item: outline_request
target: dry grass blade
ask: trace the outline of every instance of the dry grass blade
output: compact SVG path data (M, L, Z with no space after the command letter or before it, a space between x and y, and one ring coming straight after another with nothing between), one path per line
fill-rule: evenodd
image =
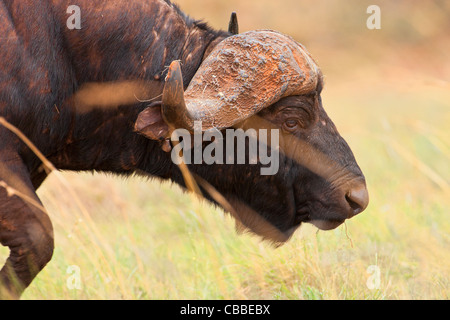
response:
M9 197L13 196L17 196L38 209L44 212L46 212L45 208L37 201L36 200L17 190L8 185L5 181L0 181L0 187L4 188L6 191Z
M0 117L0 124L1 124L20 138L33 152L42 162L46 168L50 171L56 171L56 169L53 165L39 150L19 129L10 123L5 119L2 117Z
M178 166L179 166L179 168L182 173L186 186L188 190L193 192L194 193L201 198L202 194L200 188L199 188L197 183L192 174L187 166L184 162L181 162Z
M161 92L163 84L159 81L116 81L118 82L95 83L86 83L71 97L78 113L86 113L93 109L112 109L122 105L126 105L133 104L137 102L150 102L162 96L159 92Z
M238 232L243 232L250 229L253 232L259 235L276 246L280 246L289 239L290 235L285 234L265 219L242 202L234 201L232 205L228 200L209 183L198 175L194 175L195 178L199 185L201 185L215 201L221 205L224 209L232 215L236 222L236 228Z
M394 140L387 137L382 139L383 141L391 146L399 155L416 168L437 185L446 193L450 194L450 187L449 183L431 168L415 156L409 151Z

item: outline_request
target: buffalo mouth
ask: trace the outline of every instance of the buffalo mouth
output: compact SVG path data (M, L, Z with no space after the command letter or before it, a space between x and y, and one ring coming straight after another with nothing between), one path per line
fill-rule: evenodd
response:
M321 230L331 230L336 228L345 222L346 218L341 218L338 214L330 212L327 210L323 211L318 208L313 208L313 204L310 203L310 205L306 205L301 207L296 210L295 221L294 223L299 226L303 223L309 223Z
M346 220L312 220L308 222L310 223L317 227L318 229L323 230L331 230L336 228L342 224Z
M304 222L312 224L321 230L331 230L336 228L345 222L345 220L349 219L364 211L368 204L368 194L364 179L360 178L351 180L342 186L331 190L323 190L316 194L302 194L294 185L294 191L295 195L294 199L296 211L294 223L298 225Z
M315 200L303 202L299 199L294 198L294 201L296 209L295 213L294 224L298 227L303 223L308 223L313 225L319 229L325 231L334 229L341 225L346 220L346 216L338 213L340 212L339 206L332 208L332 205L323 203L319 200L313 201ZM294 187L294 193L296 193L295 186Z
M302 222L303 223L309 223L317 227L318 229L323 230L331 230L336 228L346 221L344 220L346 219L338 219L316 218L312 218L309 210L302 208L303 209L298 209L296 214L295 221L295 225L300 226Z

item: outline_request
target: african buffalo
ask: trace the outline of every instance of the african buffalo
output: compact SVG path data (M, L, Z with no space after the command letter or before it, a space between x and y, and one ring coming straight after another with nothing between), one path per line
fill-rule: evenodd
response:
M140 174L173 181L186 188L189 175L206 198L226 209L246 228L268 240L278 243L286 242L301 222L310 222L322 229L331 229L364 210L369 202L365 179L349 147L323 109L321 97L323 78L321 71L306 49L290 37L271 30L251 31L239 34L234 15L228 32L214 30L204 23L192 19L167 0L106 1L94 0L76 0L80 13L80 29L67 27L69 0L2 0L0 4L0 118L0 227L0 243L10 248L10 255L0 273L0 297L18 297L51 259L54 246L52 225L35 192L48 175L47 164L12 128L18 128L58 170L109 172L122 175ZM263 175L260 170L264 165L259 157L256 164L200 163L179 166L172 161L171 154L180 142L173 139L173 133L181 129L193 134L198 121L202 124L201 132L223 132L229 129L266 129L278 134L277 147L270 152L278 152L279 169L271 175Z

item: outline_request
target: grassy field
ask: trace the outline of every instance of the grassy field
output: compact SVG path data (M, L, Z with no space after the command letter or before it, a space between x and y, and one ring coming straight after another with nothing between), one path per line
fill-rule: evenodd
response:
M355 44L365 48L358 52L340 47L335 59L322 42L312 40L309 49L317 59L327 77L323 97L325 108L352 149L367 179L371 202L366 211L333 231L319 231L311 225L303 225L285 245L275 248L252 235L235 233L233 219L217 209L172 185L135 178L125 179L103 175L64 173L62 179L53 173L38 192L54 223L56 247L53 259L24 294L25 299L450 299L450 104L449 65L436 66L444 54L438 50L424 52L417 46L412 45L385 47L386 52L373 50L376 46L369 39L366 46L359 37ZM219 9L206 6L200 12L190 1L179 1L186 11L197 17L210 17L213 25L221 25L218 15L239 8L245 29L277 26L274 17L266 27L244 8L235 1L220 1ZM272 8L260 9L263 2L252 2L260 16L268 16ZM278 16L281 31L289 32L294 28L281 23L282 18ZM390 43L389 34L378 37L377 43ZM0 258L6 257L6 248L0 248ZM318 14L326 7L320 6L311 15ZM415 60L420 55L415 68L409 67ZM363 10L361 19L368 17ZM441 42L433 42L440 49ZM205 3L199 0L198 7Z

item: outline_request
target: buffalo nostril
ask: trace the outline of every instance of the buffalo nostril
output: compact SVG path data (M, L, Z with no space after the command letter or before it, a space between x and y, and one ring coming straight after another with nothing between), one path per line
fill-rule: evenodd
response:
M352 210L352 212L351 216L358 214L364 210L367 206L369 201L369 197L368 192L365 186L363 186L356 188L352 189L347 193L345 197L347 202Z

